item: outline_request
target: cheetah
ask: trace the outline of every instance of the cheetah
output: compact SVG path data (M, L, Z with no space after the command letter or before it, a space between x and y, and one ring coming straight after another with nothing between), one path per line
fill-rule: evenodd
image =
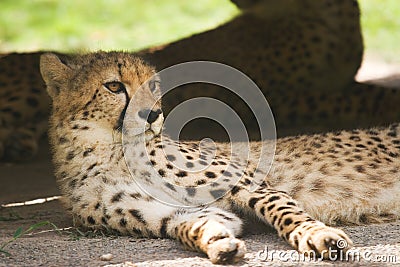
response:
M205 60L223 63L239 69L256 82L269 102L274 113L279 136L283 136L385 125L400 119L397 106L400 101L400 90L355 83L353 79L362 60L363 46L357 1L312 0L252 1L232 0L242 10L241 14L230 21L216 28L169 44L140 51L135 53L160 70L185 61ZM4 55L0 60L0 161L13 161L26 160L34 156L38 148L38 139L46 132L50 101L45 91L45 86L39 71L39 58L42 52ZM221 100L234 108L244 121L251 139L259 141L258 127L247 105L228 91L205 85L197 86L193 85L164 96L163 110L166 115L178 104L188 99L199 96L206 96ZM216 132L213 137L222 141L226 139L218 134L218 128L198 119L193 126L182 131L182 137L188 140L194 140L203 137L201 132L195 129L207 127L210 133Z
M246 252L245 244L239 238L245 218L254 217L276 229L278 235L301 253L315 253L323 258L327 256L326 251L345 251L353 246L352 240L341 230L330 226L340 223L361 223L397 219L400 213L400 179L399 175L400 125L396 123L386 127L283 138L277 140L275 154L269 173L257 168L261 146L271 146L271 140L250 143L250 156L247 162L238 155L232 155L230 143L216 143L216 152L212 154L207 145L202 149L198 142L173 140L162 134L163 116L160 99L160 81L152 67L132 54L120 52L99 52L73 57L62 57L49 53L41 56L40 68L52 102L52 114L50 118L50 141L53 147L55 172L64 200L65 207L72 215L77 224L93 229L105 229L132 236L156 237L177 239L187 249L203 252L214 263L240 262ZM134 115L127 128L122 118L130 112ZM168 145L176 145L176 153L165 152ZM139 99L133 106L129 104L134 95ZM179 168L180 157L187 169ZM210 198L214 200L206 203L197 200ZM339 241L346 242L347 247L338 246ZM126 134L131 137L123 141Z

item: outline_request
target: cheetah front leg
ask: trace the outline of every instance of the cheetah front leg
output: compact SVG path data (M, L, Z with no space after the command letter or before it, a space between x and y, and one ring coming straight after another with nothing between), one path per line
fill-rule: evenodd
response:
M245 189L240 189L233 190L231 194L235 202L242 206L255 212L257 216L274 227L278 232L279 236L286 240L289 244L301 253L309 254L312 253L325 259L335 255L341 251L346 252L353 244L349 237L341 230L327 226L323 223L312 218L297 205L296 201L284 192L267 188L263 188L251 193Z
M218 208L211 207L193 208L178 208L165 205L153 199L147 199L143 204L143 200L134 201L131 196L137 197L137 193L130 196L126 194L115 194L112 199L115 206L109 206L104 210L101 209L102 204L97 203L94 210L89 206L84 211L78 207L77 222L89 227L97 229L104 227L126 234L176 239L187 249L206 253L213 263L229 263L236 262L243 258L246 251L244 242L234 237L241 233L242 223L241 219L231 213ZM147 209L140 209L144 204L146 205Z
M233 214L216 208L209 207L195 210L187 210L177 213L174 224L169 227L170 234L175 236L184 246L190 249L205 252L213 263L230 263L240 261L244 256L246 249L243 241L235 238L241 231L242 221Z

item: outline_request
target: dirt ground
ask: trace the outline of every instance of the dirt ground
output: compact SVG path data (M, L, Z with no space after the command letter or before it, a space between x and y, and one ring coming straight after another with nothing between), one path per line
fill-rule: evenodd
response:
M19 227L26 229L39 222L49 221L61 229L66 228L59 233L50 226L42 227L34 230L32 234L25 235L10 243L3 249L11 255L0 253L0 266L153 266L213 266L204 255L194 252L184 251L178 243L172 240L150 239L136 239L128 237L106 236L99 234L86 237L73 229L69 229L72 225L72 220L65 214L58 200L49 201L44 203L11 207L3 205L11 203L15 203L60 195L52 173L49 150L45 140L39 154L35 159L28 163L20 164L0 164L0 206L0 237L0 247L11 238ZM362 226L348 226L343 228L353 240L356 246L353 253L355 260L341 262L317 261L297 261L293 258L294 252L285 242L279 239L272 229L263 229L262 232L250 234L244 237L248 251L244 260L236 266L269 266L278 265L289 266L318 265L334 266L338 265L351 266L382 266L382 264L400 264L400 221L390 223ZM371 78L377 79L381 76L392 76L385 82L400 85L399 66L378 65L381 63L367 62L368 70L360 72L359 77L362 81ZM112 254L111 260L103 261L99 258L105 254ZM379 66L373 71L372 66ZM386 68L383 74L379 72Z

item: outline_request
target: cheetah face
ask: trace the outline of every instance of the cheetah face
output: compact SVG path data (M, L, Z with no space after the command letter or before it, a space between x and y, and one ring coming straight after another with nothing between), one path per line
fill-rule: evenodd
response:
M161 110L159 80L155 74L155 70L136 57L128 53L116 52L107 53L102 52L76 57L65 57L61 58L54 54L42 54L40 66L42 75L47 85L47 90L53 101L53 117L56 116L58 121L70 122L71 128L84 129L89 137L100 139L111 138L117 132L122 132L125 115L129 115L129 128L133 129L134 135L145 135L146 140L150 139L159 134L162 128L163 118Z

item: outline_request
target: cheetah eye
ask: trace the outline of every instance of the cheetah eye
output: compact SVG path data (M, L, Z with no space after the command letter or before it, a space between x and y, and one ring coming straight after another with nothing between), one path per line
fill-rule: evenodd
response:
M156 92L156 91L159 86L160 82L155 80L151 80L150 82L149 80L149 87L152 93Z
M109 90L114 93L119 93L123 91L125 91L125 87L123 83L119 82L115 82L117 81L113 82L108 82L103 85Z

